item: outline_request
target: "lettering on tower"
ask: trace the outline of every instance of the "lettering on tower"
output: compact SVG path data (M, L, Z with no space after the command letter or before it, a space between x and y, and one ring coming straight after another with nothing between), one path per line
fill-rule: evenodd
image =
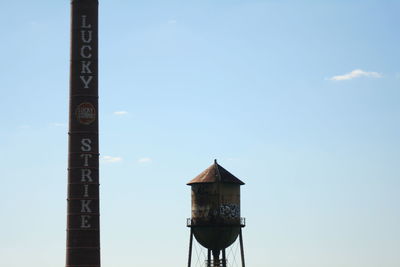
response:
M82 82L85 89L89 88L91 82L93 78L92 72L90 68L92 55L92 48L93 34L92 25L87 23L87 15L81 15L81 28L80 33L82 44L80 51L81 59L82 57L81 63L81 67L80 78Z
M90 175L92 170L85 168L81 168L81 180L83 189L82 191L83 193L81 197L86 198L90 198L89 191L89 181L93 181ZM90 207L92 200L88 199L81 199L81 209L80 213L87 214L93 213ZM82 138L81 141L81 147L80 147L82 152L91 152L92 150L91 144L92 142L90 138ZM88 215L81 215L81 228L86 229L91 228L90 220L92 216ZM80 158L83 158L83 167L89 167L88 155L89 157L92 154L82 153Z

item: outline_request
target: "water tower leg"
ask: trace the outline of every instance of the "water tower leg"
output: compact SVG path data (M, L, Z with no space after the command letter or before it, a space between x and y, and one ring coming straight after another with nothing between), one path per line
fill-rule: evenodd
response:
M193 235L192 228L190 230L190 237L189 250L188 263L188 267L191 267L191 263L192 251Z
M242 230L240 227L240 232L239 237L240 245L241 255L242 267L245 267L244 251L243 246Z
M223 267L227 267L226 258L226 252L224 248L222 251L222 265Z
M214 267L220 267L220 261L219 257L220 251L219 249L215 250L212 250L213 257Z
M207 267L211 267L211 251L212 250L208 249L207 258Z

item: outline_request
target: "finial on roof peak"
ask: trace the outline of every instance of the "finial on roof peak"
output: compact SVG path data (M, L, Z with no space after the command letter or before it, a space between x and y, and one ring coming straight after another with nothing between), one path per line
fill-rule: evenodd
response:
M217 164L217 159L214 159L214 164Z

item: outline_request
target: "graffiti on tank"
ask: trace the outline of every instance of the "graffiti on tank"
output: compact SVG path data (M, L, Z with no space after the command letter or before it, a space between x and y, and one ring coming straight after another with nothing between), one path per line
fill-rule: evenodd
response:
M240 210L239 205L235 204L222 204L220 207L220 214L222 217L231 218L239 218L240 214Z

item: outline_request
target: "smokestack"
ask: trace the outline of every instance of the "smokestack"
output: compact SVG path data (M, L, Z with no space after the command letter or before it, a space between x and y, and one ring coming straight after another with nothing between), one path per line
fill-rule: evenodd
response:
M100 267L100 239L99 216L99 153L98 130L98 0L71 0L72 11L71 20L70 89L69 116L68 181L67 220L67 236L66 267L81 266Z

